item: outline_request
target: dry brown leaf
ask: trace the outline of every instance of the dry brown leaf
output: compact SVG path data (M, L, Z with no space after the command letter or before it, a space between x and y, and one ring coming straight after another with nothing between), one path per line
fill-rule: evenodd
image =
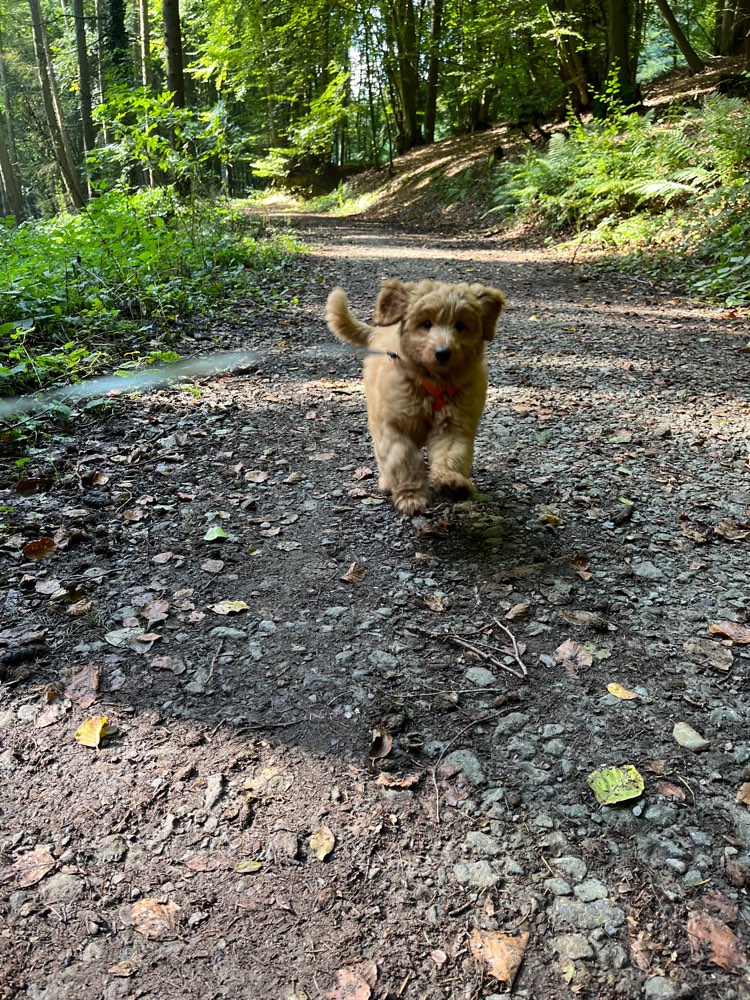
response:
M708 626L709 633L720 636L737 644L750 644L750 625L745 625L730 621L724 621L717 623L710 623Z
M497 932L483 932L475 928L471 933L470 946L473 957L482 963L487 974L512 988L525 954L530 937L529 931L514 935Z
M439 613L446 611L447 606L443 597L436 595L425 595L423 598L425 605L433 611Z
M683 650L695 663L726 674L733 666L733 654L730 648L706 636L690 638L683 645Z
M334 453L329 452L325 453L317 453L310 456L310 461L321 462L329 462L335 457Z
M140 968L142 964L142 959L140 955L135 954L130 957L112 965L107 970L110 975L121 978L128 978L134 975Z
M167 551L156 554L151 560L153 564L159 565L163 565L170 561L173 557L173 553L171 551Z
M225 564L223 560L217 559L208 559L203 562L200 567L203 571L212 574L217 574L223 569Z
M70 605L67 610L67 614L73 617L81 617L91 611L93 606L93 601L89 598L84 598Z
M374 474L372 469L368 467L360 467L355 469L352 475L352 478L357 481L369 478L371 478Z
M175 657L168 655L156 656L151 659L151 666L157 669L167 670L176 675L184 673L186 669L185 663L179 657Z
M684 802L686 796L685 792L683 788L673 783L665 781L659 781L658 786L659 792L666 797L671 798L675 798Z
M94 664L87 664L72 672L65 686L65 693L67 697L81 708L86 709L96 700L100 684L100 671L98 666Z
M591 653L580 644L571 639L567 639L553 652L553 656L556 661L563 666L565 670L570 676L574 678L578 677L578 669L584 669L590 667L593 662L593 657Z
M332 851L335 845L335 838L330 828L326 825L321 825L312 835L309 841L309 846L312 853L316 857L321 861L325 860Z
M181 908L172 901L165 903L155 898L145 898L134 903L131 909L130 918L133 926L136 931L148 939L161 939L171 938L176 935L177 923L177 915Z
M140 608L140 613L149 623L153 623L166 620L168 616L168 611L170 606L168 601L164 599L160 599L147 604Z
M365 577L366 572L364 567L358 561L353 561L344 575L339 578L343 581L358 585L362 583Z
M655 775L661 776L670 773L667 767L667 763L665 759L660 758L658 759L654 759L646 763L643 769Z
M381 727L374 727L372 730L372 740L371 745L368 751L368 757L373 760L386 757L391 753L393 742L393 737L388 731Z
M61 584L59 580L55 578L43 578L45 579L38 580L35 585L35 592L47 596L57 593L61 588Z
M590 569L590 561L579 553L575 553L571 561L571 563L576 573L582 580L587 581L591 579L593 575Z
M259 484L265 482L268 478L268 472L261 470L249 470L244 477L245 481Z
M422 776L422 772L413 773L399 778L386 772L381 772L378 777L376 783L388 787L406 789L416 786L421 780Z
M747 966L749 960L741 950L739 940L731 929L722 921L706 912L694 911L689 916L687 931L693 953L707 958L710 963L715 965L727 972L742 973ZM708 946L709 952L707 956L703 944Z
M60 700L56 700L43 712L36 718L34 725L37 729L45 728L61 721L70 709L71 705L69 701L65 702Z
M17 856L12 864L0 870L0 883L13 879L15 888L20 889L27 888L40 882L54 867L56 863L50 852L49 848L45 846L41 846Z
M53 554L57 547L53 538L48 536L45 536L37 540L30 542L23 547L22 552L25 557L32 560L37 561L41 560Z
M245 610L249 610L249 605L244 601L240 600L234 601L229 600L210 605L205 605L208 609L219 615L227 615L240 612Z
M584 610L563 609L558 612L559 616L569 624L576 627L590 628L601 631L617 631L617 625L595 612L591 612Z
M362 975L354 969L343 968L336 972L336 982L333 988L323 996L328 1000L369 1000L372 994L371 987Z
M529 617L531 606L531 601L526 601L521 603L516 604L510 608L504 616L505 620L523 620Z
M750 530L744 526L738 526L733 524L727 520L723 520L713 527L714 533L720 537L729 541L743 541L750 537Z

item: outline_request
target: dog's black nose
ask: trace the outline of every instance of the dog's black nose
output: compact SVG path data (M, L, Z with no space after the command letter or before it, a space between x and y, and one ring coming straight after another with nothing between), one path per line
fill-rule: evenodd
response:
M452 352L451 348L445 347L440 347L435 350L435 355L437 360L441 363L445 363L450 359Z

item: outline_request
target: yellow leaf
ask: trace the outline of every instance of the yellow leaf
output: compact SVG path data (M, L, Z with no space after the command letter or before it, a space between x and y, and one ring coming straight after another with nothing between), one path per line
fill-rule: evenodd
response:
M610 683L606 685L609 693L618 698L624 700L633 700L638 698L638 695L617 683Z
M524 956L530 937L529 931L514 935L497 932L484 932L474 928L470 940L470 947L473 957L483 963L485 970L489 975L512 988Z
M258 871L262 868L262 862L253 860L245 860L240 862L235 866L234 870L239 873L254 873Z
M76 741L82 745L95 748L99 747L101 740L105 737L113 732L113 727L107 725L107 717L101 716L88 718L78 729L75 734Z
M331 852L335 845L335 838L329 827L323 825L316 830L312 835L309 842L310 851L322 862Z
M626 764L621 767L606 767L600 768L589 774L586 780L594 793L598 802L603 805L609 805L639 797L644 792L644 782L642 777L633 765Z
M234 601L229 600L222 601L212 605L207 605L208 609L213 611L217 614L222 615L227 615L233 613L237 613L249 609L249 605L244 601L240 600Z

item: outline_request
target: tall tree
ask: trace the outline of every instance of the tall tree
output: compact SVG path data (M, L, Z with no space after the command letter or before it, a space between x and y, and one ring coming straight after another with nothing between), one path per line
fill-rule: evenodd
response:
M24 207L20 189L6 140L2 121L0 118L0 179L4 197L8 204L11 213L14 217L16 226L24 219Z
M636 104L640 98L636 82L637 52L634 60L631 48L631 36L635 20L634 0L608 0L608 71L616 73L620 99L628 106Z
M150 34L149 11L148 0L139 0L139 43L140 53L141 83L144 88L150 86L152 76L150 58Z
M64 188L73 207L80 208L85 204L79 180L77 175L70 145L65 129L53 66L50 58L45 28L42 16L40 0L29 0L36 60L46 117L55 155L60 171Z
M666 23L677 45L685 58L691 73L700 73L705 67L705 63L695 51L677 20L667 0L655 0L656 4Z
M95 132L92 116L91 82L83 0L71 0L71 7L74 24L77 66L79 110L81 122L81 131L84 154L88 155L93 151L95 144Z
M441 44L444 0L433 0L432 9L426 96L424 126L424 139L426 143L433 143L435 138L436 115L438 91L440 60L440 48Z
M182 39L179 0L162 0L165 52L166 89L174 94L174 104L178 107L185 107L185 88Z

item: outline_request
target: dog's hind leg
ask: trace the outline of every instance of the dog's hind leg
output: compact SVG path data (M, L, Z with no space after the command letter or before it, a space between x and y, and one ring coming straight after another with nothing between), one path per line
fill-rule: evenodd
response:
M391 428L387 428L374 439L375 453L380 473L379 482L380 489L391 493L394 505L402 513L408 516L413 516L424 512L429 498L429 486L425 467L421 452L412 439Z
M428 440L428 450L430 462L430 479L435 490L446 492L458 498L466 498L474 492L475 488L470 478L473 456L473 438L457 434L454 430L443 427L435 430Z

